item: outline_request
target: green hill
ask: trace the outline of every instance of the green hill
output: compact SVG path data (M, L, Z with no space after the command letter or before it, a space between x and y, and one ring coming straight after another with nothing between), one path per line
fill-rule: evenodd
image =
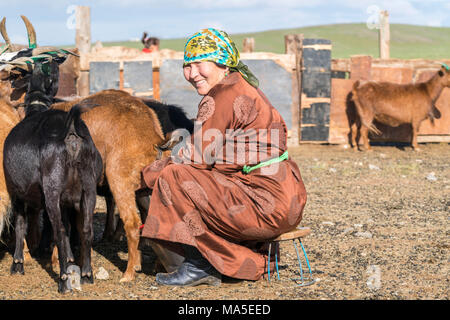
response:
M332 58L347 58L352 55L367 54L375 58L379 58L378 45L378 29L368 29L365 23L359 24L337 24L278 30L230 35L237 45L239 50L242 50L243 39L252 36L255 40L255 51L259 51L279 53L284 53L284 35L290 34L303 33L305 38L321 38L330 39L333 45ZM435 59L450 58L450 28L420 26L396 24L390 24L391 40L391 58L411 59L416 58ZM160 47L179 51L183 50L186 39L161 39ZM141 42L109 42L102 45L107 46L119 45L137 48L143 48Z

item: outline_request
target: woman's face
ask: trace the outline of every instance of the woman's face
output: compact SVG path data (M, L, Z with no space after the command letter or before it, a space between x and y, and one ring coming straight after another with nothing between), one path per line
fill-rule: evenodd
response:
M213 62L209 61L203 61L199 62L194 62L184 67L183 70L185 79L193 85L199 95L206 95L210 90L213 87L218 83L225 77L225 73L228 69L228 67L220 67Z

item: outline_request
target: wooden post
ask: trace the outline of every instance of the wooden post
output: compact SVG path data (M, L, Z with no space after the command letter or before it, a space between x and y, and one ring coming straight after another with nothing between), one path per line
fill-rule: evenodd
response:
M379 37L379 42L380 58L383 59L389 59L390 57L390 34L389 19L389 15L388 11L380 11L379 24L380 22Z
M160 101L160 67L155 67L157 68L153 68L153 99Z
M245 52L250 53L254 51L254 47L255 43L254 38L244 38L243 45L243 52Z
M359 55L354 55L350 57L351 66L350 73L350 79L355 80L370 80L371 78L371 74L372 58L371 56Z
M286 54L295 54L295 69L293 77L292 100L293 101L291 110L292 118L292 124L291 135L289 143L291 145L298 145L300 140L301 112L301 98L302 86L301 82L302 64L303 40L304 37L303 34L293 34L289 35L285 35L285 50Z
M91 24L90 19L90 7L86 6L77 6L75 15L76 15L76 36L75 42L81 56L89 53L91 45L91 32L90 28ZM77 87L78 95L85 96L89 94L89 71L81 71L80 76L77 82Z

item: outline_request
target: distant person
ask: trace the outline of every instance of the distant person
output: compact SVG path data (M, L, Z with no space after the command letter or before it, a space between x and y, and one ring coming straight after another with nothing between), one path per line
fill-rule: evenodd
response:
M148 53L155 52L159 50L159 39L155 37L147 37L147 33L145 31L141 39L141 41L144 45L144 49L143 47L142 52Z

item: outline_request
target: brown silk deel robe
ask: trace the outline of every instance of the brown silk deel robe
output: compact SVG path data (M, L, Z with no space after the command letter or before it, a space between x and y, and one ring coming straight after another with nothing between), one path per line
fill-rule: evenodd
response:
M143 169L143 179L152 192L148 216L142 231L143 237L195 246L202 254L220 273L234 278L257 280L267 271L267 253L260 249L261 240L270 239L293 229L300 223L306 200L306 192L297 164L290 159L254 170L247 174L241 172L244 165L252 166L263 161L278 157L287 150L287 130L284 120L260 90L247 83L238 72L233 72L213 88L200 102L196 121L196 130L186 143L186 147L171 157L156 161Z

